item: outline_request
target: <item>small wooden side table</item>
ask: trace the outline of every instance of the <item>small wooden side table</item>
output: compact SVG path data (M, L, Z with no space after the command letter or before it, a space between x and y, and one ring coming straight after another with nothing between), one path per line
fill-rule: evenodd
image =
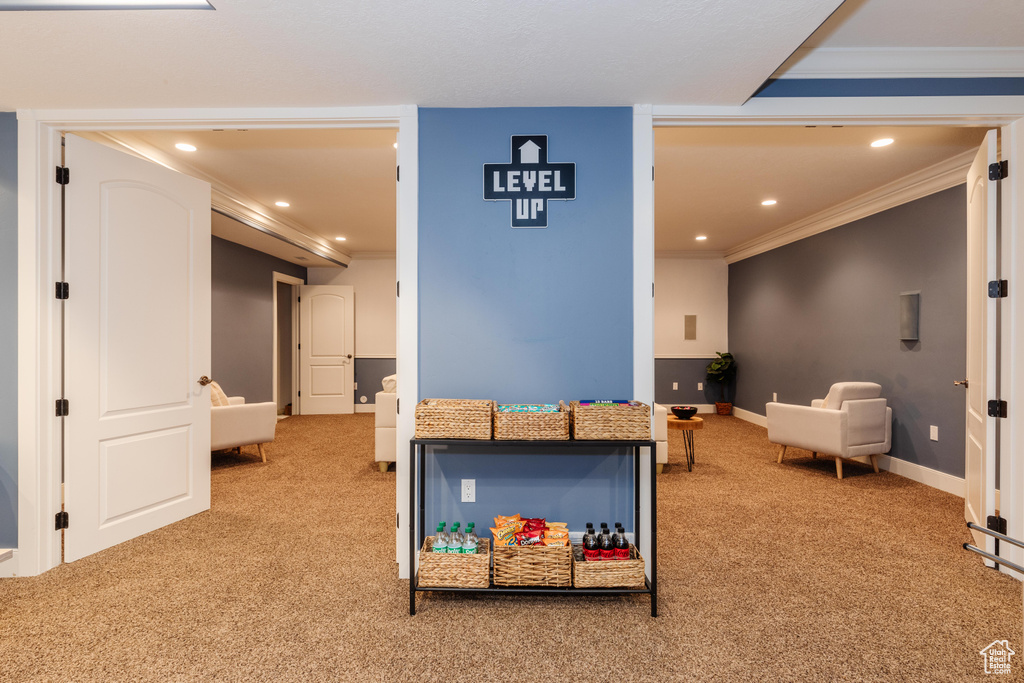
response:
M682 420L670 414L667 418L669 429L684 430L684 444L688 471L692 471L692 467L695 461L694 450L693 431L703 429L703 419L696 416L686 420Z

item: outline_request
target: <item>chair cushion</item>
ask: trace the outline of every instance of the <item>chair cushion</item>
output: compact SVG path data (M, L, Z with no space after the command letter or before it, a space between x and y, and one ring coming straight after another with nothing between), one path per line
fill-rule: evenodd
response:
M227 396L220 386L216 381L212 381L209 386L211 390L211 398L212 406L226 406L230 404Z
M382 379L382 387L384 392L391 393L395 393L397 388L397 375L393 374Z
M869 382L842 382L833 384L821 407L834 410L840 410L844 401L849 400L880 398L881 388L880 384Z

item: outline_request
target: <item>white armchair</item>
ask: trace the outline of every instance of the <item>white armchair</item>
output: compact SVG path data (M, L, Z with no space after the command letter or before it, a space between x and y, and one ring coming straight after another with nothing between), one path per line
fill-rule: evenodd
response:
M397 383L395 374L384 378L382 382L383 390L375 394L375 460L378 464L379 469L382 473L387 471L389 463L396 461L397 445Z
M224 397L228 405L212 405L211 410L211 450L238 448L244 445L257 444L258 450L263 462L266 462L265 444L274 441L276 426L276 404L272 402L246 404L244 397Z
M668 463L668 427L667 423L668 413L668 407L664 405L655 403L654 406L654 439L656 443L656 469L658 475L663 472L664 465Z
M777 462L781 464L788 447L801 448L810 451L815 458L820 454L834 457L838 479L843 479L842 460L867 459L878 473L877 455L887 453L891 446L892 411L887 405L886 399L880 398L881 386L871 382L844 382L833 384L826 398L813 400L811 407L770 402L766 406L769 442L780 446Z

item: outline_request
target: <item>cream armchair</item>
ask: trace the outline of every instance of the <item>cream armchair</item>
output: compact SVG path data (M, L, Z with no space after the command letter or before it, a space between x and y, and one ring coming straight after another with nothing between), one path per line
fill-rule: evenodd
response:
M257 444L262 461L266 462L265 444L274 441L276 426L276 404L272 402L246 404L244 397L224 397L228 405L212 405L211 410L211 450L238 448L244 445Z
M383 390L375 394L375 460L378 464L380 472L386 472L390 463L396 461L397 449L397 388L396 374L384 378L382 382Z
M833 384L825 399L815 399L810 407L770 402L766 406L769 442L780 445L777 462L781 464L788 446L809 450L814 458L819 454L834 457L838 479L843 479L842 460L867 459L878 473L877 455L887 453L891 446L892 409L888 407L884 398L880 398L881 386L871 382L845 382Z

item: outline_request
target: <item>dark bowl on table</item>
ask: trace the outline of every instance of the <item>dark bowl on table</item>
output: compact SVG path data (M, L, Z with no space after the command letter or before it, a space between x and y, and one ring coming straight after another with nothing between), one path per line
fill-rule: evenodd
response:
M678 419L685 420L692 418L697 412L697 407L689 406L674 406L670 408L672 412Z

